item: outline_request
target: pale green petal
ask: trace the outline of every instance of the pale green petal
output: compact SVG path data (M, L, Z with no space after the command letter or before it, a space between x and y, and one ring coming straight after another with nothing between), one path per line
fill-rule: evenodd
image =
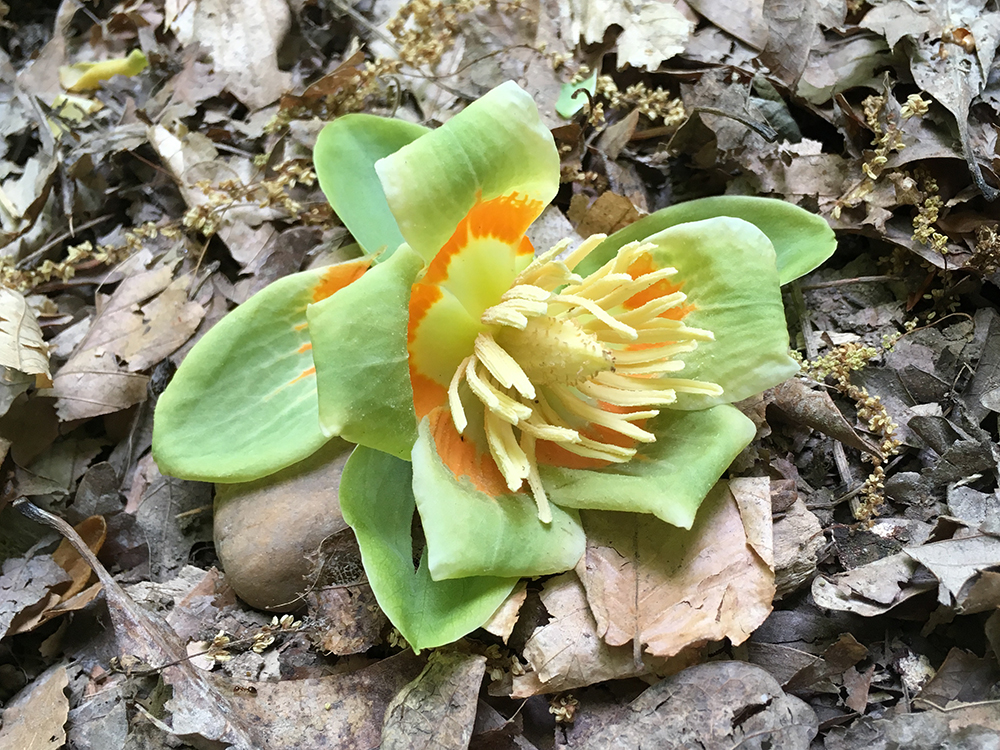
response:
M683 284L682 289L695 309L684 318L685 325L712 331L715 341L700 343L695 351L677 356L686 364L677 376L720 384L724 391L719 398L679 392L675 408L694 409L742 400L786 380L797 372L799 366L789 355L788 337L773 248L765 235L753 225L739 219L725 217L677 225L645 239L657 246L651 253L656 267L676 267L679 273L671 280Z
M559 157L551 134L541 121L532 98L513 82L506 82L471 104L441 127L378 162L376 168L393 214L405 240L429 262L452 235L459 223L478 200L486 201L515 193L532 202L538 202L536 217L555 195L559 182Z
M413 448L413 488L428 547L430 572L435 581L484 574L505 576L528 577L562 572L574 566L584 553L585 541L577 512L552 507L552 523L544 524L538 519L538 507L530 495L512 493L494 497L476 489L468 479L458 480L437 455L426 419L421 422L418 439Z
M307 457L327 441L319 422L316 383L305 310L328 271L335 266L287 276L266 287L215 325L190 351L156 405L152 452L163 474L204 481L241 482L263 477Z
M775 250L780 283L785 284L813 270L830 257L836 248L836 240L832 230L823 218L782 200L748 196L716 196L682 203L660 210L632 224L611 236L601 245L576 270L584 275L594 270L612 257L620 247L632 241L640 240L677 224L724 216L739 218L754 224L766 234Z
M384 261L404 240L391 213L374 167L375 163L428 132L428 128L408 122L362 114L350 114L337 118L321 131L314 150L314 163L320 185L337 215L367 253L386 251L380 258Z
M307 312L318 382L320 420L326 433L407 459L416 436L416 426L407 360L407 326L410 286L423 265L422 259L404 244L386 262L376 265L362 277L336 294L309 307Z
M357 537L365 570L379 605L415 651L453 642L485 623L513 589L518 579L483 576L444 581L433 581L428 571L426 551L415 571L411 527L415 505L411 485L411 464L383 453L359 446L347 463L340 483L340 505L344 518L353 528Z
M734 407L721 405L704 411L685 412L666 410L651 423L650 429L658 436L656 442L643 446L632 461L599 469L569 469L542 465L539 469L550 500L565 507L650 513L668 523L690 529L698 509L708 492L733 460L754 437L755 428L752 422Z

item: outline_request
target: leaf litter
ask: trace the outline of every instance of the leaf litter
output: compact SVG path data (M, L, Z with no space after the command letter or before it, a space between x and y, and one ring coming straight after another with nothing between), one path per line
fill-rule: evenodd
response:
M998 478L1000 218L996 210L997 13L979 0L913 6L902 2L782 4L729 0L625 6L606 0L578 0L557 11L546 3L310 3L144 0L128 4L0 5L0 450L1 454L0 697L4 709L0 740L18 747L115 747L133 743L315 748L394 746L638 747L649 743L844 748L974 746L999 732L1000 575ZM773 195L821 213L839 233L841 248L827 266L791 286L786 297L791 343L805 358L804 374L743 408L759 431L687 533L586 513L592 541L576 572L522 585L483 631L450 649L415 657L389 628L364 582L349 532L333 524L284 584L305 602L302 627L246 606L219 572L210 487L160 476L148 454L153 401L190 345L233 306L281 275L351 256L349 240L314 184L309 161L318 121L359 110L434 124L509 76L531 90L563 150L563 190L539 228L561 236L613 230L674 201L720 193ZM25 499L76 524L77 547L18 513ZM568 121L555 113L561 85L586 81L589 95ZM95 85L60 87L60 70L92 75ZM299 488L279 516L293 518ZM337 517L319 502L315 518Z

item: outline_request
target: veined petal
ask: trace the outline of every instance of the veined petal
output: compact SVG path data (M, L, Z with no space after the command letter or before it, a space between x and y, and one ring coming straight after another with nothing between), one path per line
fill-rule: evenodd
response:
M496 610L517 582L517 577L500 578L488 574L445 581L432 580L428 567L428 550L424 551L415 570L413 542L411 531L414 509L410 464L387 454L359 446L346 464L339 489L340 505L344 519L355 530L366 574L379 605L415 651L452 642L482 625Z
M531 207L531 222L555 196L559 179L559 158L552 136L541 121L532 98L513 82L507 82L489 92L439 128L377 162L375 166L387 200L401 232L408 243L430 263L477 203L487 203L497 198L517 196Z
M413 469L413 490L427 542L428 562L431 577L436 581L484 574L522 577L561 572L573 567L583 554L585 543L577 512L552 506L552 522L539 524L538 507L529 493L511 493L488 453L478 454L474 439L459 437L446 410L440 408L421 422L412 455Z
M425 127L404 121L362 114L347 114L326 125L318 136L314 152L314 163L320 185L337 215L367 254L373 254L385 249L378 259L386 260L404 240L388 205L374 166L377 161L429 132Z
M371 263L364 259L290 275L266 287L220 321L193 347L156 405L152 450L161 471L172 476L203 481L230 482L250 481L271 474L310 455L328 440L319 423L315 368L307 318L307 306L330 297L362 276Z
M721 405L706 410L689 412L665 410L647 426L657 435L657 442L642 445L632 461L596 469L569 468L540 464L539 470L551 503L565 507L650 513L673 525L690 528L698 508L711 488L737 455L754 438L755 428L752 422L733 406Z
M350 441L406 459L417 435L406 350L406 329L411 283L423 266L421 258L404 244L386 261L373 268L354 284L335 295L310 306L307 313L317 375L320 423L328 436L338 435Z
M712 332L715 340L677 356L686 366L677 374L680 378L718 384L724 390L720 396L686 392L679 387L675 409L701 409L715 404L739 401L780 383L798 371L798 366L788 353L788 337L773 247L767 237L755 226L741 219L721 217L676 225L644 240L655 246L648 251L648 265L652 268L674 267L679 271L670 282L682 284L686 298L683 309L683 323L687 326ZM663 317L670 318L669 309Z
M774 247L780 283L785 284L811 271L832 255L836 247L836 240L833 232L823 218L783 200L750 196L716 196L681 203L658 211L637 221L605 240L577 271L586 274L597 268L615 255L618 249L631 242L641 240L672 226L719 217L732 217L742 219L753 224L766 234Z

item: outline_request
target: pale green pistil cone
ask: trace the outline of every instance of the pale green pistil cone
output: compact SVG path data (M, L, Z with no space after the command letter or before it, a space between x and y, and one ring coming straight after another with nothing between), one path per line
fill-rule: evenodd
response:
M594 333L583 330L576 321L553 317L537 317L529 319L524 329L501 327L493 334L494 341L509 354L531 382L540 385L574 385L595 376L601 372L614 370L614 363L611 351L603 347Z

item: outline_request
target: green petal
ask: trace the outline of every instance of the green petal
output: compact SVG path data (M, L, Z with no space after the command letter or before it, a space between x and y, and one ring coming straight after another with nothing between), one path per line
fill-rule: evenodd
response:
M348 267L344 264L287 276L270 285L222 319L192 348L157 403L154 422L153 453L162 473L187 479L222 482L244 482L263 477L305 458L327 441L319 422L316 383L305 310L333 269Z
M375 163L428 132L426 127L403 121L361 114L350 114L339 118L324 127L319 136L314 151L314 163L320 185L337 215L366 252L370 254L386 249L380 259L385 260L404 240L390 210L374 167Z
M775 250L780 283L785 284L813 270L830 257L836 248L836 240L832 230L823 218L790 203L776 199L745 196L717 196L681 203L658 211L632 224L611 236L588 257L576 270L584 275L595 270L612 257L621 246L633 241L640 240L677 224L724 216L739 218L752 223L767 235Z
M378 162L376 168L393 214L406 241L429 262L452 235L459 223L478 200L486 201L513 193L539 204L536 216L554 198L559 182L559 157L551 134L541 121L532 98L513 82L506 82L471 104L443 126Z
M547 525L538 520L538 507L529 495L521 493L494 497L478 490L467 480L459 481L438 456L426 420L420 423L418 438L413 448L413 491L427 542L430 572L435 581L484 574L520 577L529 577L562 572L574 567L584 552L585 539L577 512L552 507L553 521Z
M453 642L485 623L502 603L517 582L517 578L501 578L484 576L445 581L432 581L428 568L426 550L422 556L418 568L414 571L411 527L415 505L411 485L411 469L408 463L383 453L359 446L347 462L340 484L340 503L343 516L356 532L366 573L379 605L415 651Z
M798 365L788 354L788 337L773 248L765 235L753 225L739 219L722 217L677 225L645 239L657 246L650 252L657 267L672 266L678 268L677 280L695 308L683 320L688 326L712 330L715 341L700 343L695 351L677 356L686 363L678 376L716 383L725 390L720 398L679 393L676 408L693 409L742 400L784 381L798 371Z
M345 439L407 459L416 436L416 426L407 360L407 325L410 288L424 261L404 244L388 261L377 265L355 282L327 299L309 306L307 313L318 381L320 421L328 436L339 435Z
M739 453L755 436L755 428L752 422L734 407L721 405L707 410L693 412L663 411L649 427L657 436L656 442L643 446L630 462L591 470L543 466L538 467L551 502L567 507L649 513L668 523L689 529L699 507L711 488Z

